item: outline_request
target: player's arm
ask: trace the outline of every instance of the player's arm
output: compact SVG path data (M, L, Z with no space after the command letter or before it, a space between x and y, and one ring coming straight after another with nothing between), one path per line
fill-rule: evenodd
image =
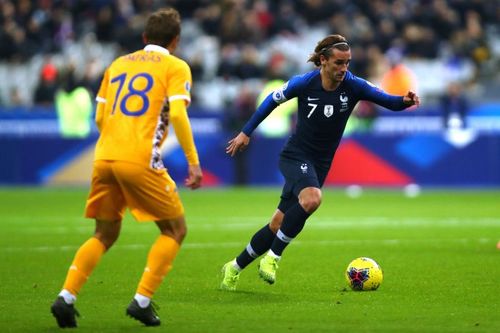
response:
M184 152L189 166L188 171L189 175L185 182L186 187L193 189L200 187L202 178L202 172L196 147L194 141L191 127L187 113L186 105L186 101L181 99L170 101L170 120L173 126L177 138Z
M250 137L253 132L264 119L279 105L292 98L296 97L302 83L301 77L295 76L281 87L275 90L266 97L258 107L255 113L251 117L237 136L229 141L225 152L233 156L239 151L243 151L250 142Z
M98 97L97 96L96 101L97 103L95 117L95 123L98 130L100 133L102 130L103 118L105 106L105 100Z
M202 177L202 173L198 156L192 133L191 127L187 113L187 107L190 101L190 91L192 83L191 73L188 64L179 60L173 63L167 76L167 96L169 104L169 116L177 138L185 154L188 164L188 177L185 181L185 185L191 189L195 189L201 186Z
M274 91L268 95L258 107L249 120L245 125L242 130L249 138L252 133L265 118L279 105L273 98Z
M100 133L102 130L104 121L104 117L105 107L107 100L106 101L107 90L109 78L108 70L106 70L103 77L100 88L96 97L97 107L96 105L95 122L97 127Z
M258 126L279 104L273 99L273 95L275 92L268 95L259 106L256 111L245 125L240 133L234 138L229 141L226 149L226 153L233 156L239 151L243 151L248 145L250 141L250 137L252 133Z
M361 99L370 101L375 103L390 110L395 111L401 111L411 106L415 105L419 106L420 103L419 98L413 91L409 91L405 96L401 96L391 95L384 92L384 91L365 80L359 79L358 78Z

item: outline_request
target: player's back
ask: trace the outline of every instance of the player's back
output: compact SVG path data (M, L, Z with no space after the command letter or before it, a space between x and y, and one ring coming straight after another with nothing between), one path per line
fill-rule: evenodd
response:
M153 156L159 152L159 148L166 137L168 126L168 108L164 108L166 101L176 94L189 101L189 87L191 83L191 78L189 68L185 62L169 54L165 49L148 45L152 47L122 56L115 60L106 71L98 96L98 101L105 101L105 106L100 122L101 135L96 146L96 159L117 160L124 160L147 165L151 165Z

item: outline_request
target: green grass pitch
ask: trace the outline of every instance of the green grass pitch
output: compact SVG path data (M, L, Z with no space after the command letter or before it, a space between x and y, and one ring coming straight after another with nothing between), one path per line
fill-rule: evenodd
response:
M79 332L270 332L500 332L500 251L495 248L500 236L500 191L465 191L425 190L416 198L405 197L400 190L369 190L357 199L348 198L342 189L325 189L322 206L308 221L302 233L285 251L275 285L269 286L259 279L255 261L242 273L237 293L218 291L220 267L241 251L255 231L266 223L276 208L280 188L238 189L203 189L196 191L181 190L189 229L188 235L171 272L155 297L162 321L160 328L145 328L125 316L125 308L133 295L150 245L156 237L157 229L152 223L138 224L128 214L124 222L121 238L103 258L79 296L76 308L80 311ZM2 188L0 192L0 332L60 332L48 309L59 290L75 251L93 232L94 223L81 217L88 189ZM350 260L360 256L372 257L384 269L384 281L379 290L370 292L347 291L343 273Z

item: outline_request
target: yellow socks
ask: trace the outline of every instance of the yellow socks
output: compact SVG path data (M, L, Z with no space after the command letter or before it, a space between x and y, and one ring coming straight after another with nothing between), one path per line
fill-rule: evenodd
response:
M104 244L96 238L92 237L83 244L76 253L72 263L67 274L63 289L69 291L72 295L76 296L79 292L106 250Z
M152 246L147 259L147 264L137 289L138 294L151 298L160 285L163 279L171 269L172 263L176 256L180 246L173 238L164 235L160 235ZM97 238L92 237L83 244L76 253L72 263L68 271L63 288L63 296L68 299L76 297L106 250L105 246Z
M137 293L144 296L151 298L160 285L163 279L170 270L172 266L172 263L175 258L180 246L173 238L164 235L160 235L152 246L148 255L146 267L138 286Z

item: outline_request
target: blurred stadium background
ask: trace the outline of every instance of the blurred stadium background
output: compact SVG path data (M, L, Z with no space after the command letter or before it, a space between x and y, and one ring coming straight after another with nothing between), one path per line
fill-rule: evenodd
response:
M294 121L293 104L278 114L256 134L248 151L233 160L224 155L226 141L238 131L254 110L260 93L292 75L313 69L306 61L315 44L327 34L338 33L347 37L352 46L353 59L350 70L355 74L368 79L391 93L401 94L412 87L421 96L422 106L417 110L401 113L392 113L367 103L360 103L334 162L334 172L328 176L327 185L402 186L500 187L500 8L498 0L280 0L183 0L160 1L150 0L15 0L0 0L0 185L88 184L97 133L92 121L92 104L104 70L114 57L142 47L141 35L146 17L151 11L164 6L175 6L183 17L182 45L176 54L191 64L194 81L193 102L189 110L205 176L205 185L279 185L282 180L277 168L277 155ZM186 168L183 154L172 135L163 147L165 163L177 182L185 177Z

